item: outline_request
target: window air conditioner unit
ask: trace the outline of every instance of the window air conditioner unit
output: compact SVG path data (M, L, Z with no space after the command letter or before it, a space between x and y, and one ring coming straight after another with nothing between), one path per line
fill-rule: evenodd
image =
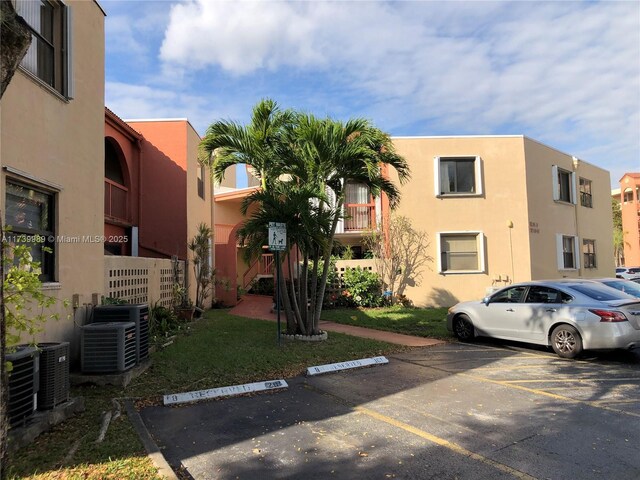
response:
M24 426L33 414L37 407L37 395L39 383L39 354L37 348L29 346L22 345L17 347L15 352L6 354L6 361L12 362L12 369L9 374L8 391L9 402L8 409L9 426L12 428L18 426Z
M136 354L136 362L139 363L149 356L149 307L145 304L127 304L123 305L104 305L96 306L93 311L93 319L92 323L113 322L133 322L136 326L137 349Z
M60 343L40 343L37 345L40 355L39 359L40 365L40 378L38 396L38 409L42 410L51 409L62 403L66 402L69 398L70 381L69 376L70 365L69 352L69 342L62 342Z
M137 353L136 325L132 322L106 322L104 323L93 323L81 327L81 369L83 373L106 373L123 372L135 366Z

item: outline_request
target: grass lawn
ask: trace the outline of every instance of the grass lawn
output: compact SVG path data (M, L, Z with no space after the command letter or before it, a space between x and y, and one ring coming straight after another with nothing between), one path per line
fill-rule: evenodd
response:
M145 403L160 403L162 395L279 378L288 378L304 373L308 366L349 360L403 351L405 347L330 332L328 341L315 343L299 342L283 342L282 347L277 347L275 323L232 316L223 310L214 310L206 313L204 318L192 325L187 334L176 339L173 345L152 355L153 364L147 371L125 388L86 386L72 389L72 396L84 396L87 408L85 412L75 416L39 437L33 444L11 455L8 467L8 478L57 479L154 479L158 477L123 409L123 414L111 423L104 441L99 444L94 443L100 432L102 412L112 410L112 399L125 398L139 398Z
M386 308L358 309L328 309L322 311L322 319L337 323L360 326L375 329L395 332L397 333L417 336L444 339L453 339L452 335L446 330L446 322L447 308L433 308L425 309L394 306Z

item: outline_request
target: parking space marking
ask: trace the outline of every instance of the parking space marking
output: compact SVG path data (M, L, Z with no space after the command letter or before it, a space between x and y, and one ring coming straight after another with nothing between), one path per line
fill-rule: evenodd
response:
M615 381L635 381L640 382L640 377L627 377L625 378L590 378L576 379L572 378L552 379L525 379L507 380L503 380L504 383L572 383L598 382Z
M640 413L630 412L599 404L595 401L589 401L576 399L562 395L557 394L543 390L531 388L501 380L496 380L471 374L457 373L458 375L484 382L486 382L524 391L537 395L544 396L557 400L586 405L601 409L635 417L640 417Z
M529 480L537 480L535 477L498 462L466 449L459 445L442 438L429 433L405 423L365 407L355 406L354 410L370 417L406 431L454 452L485 464L491 466L496 469L520 479Z

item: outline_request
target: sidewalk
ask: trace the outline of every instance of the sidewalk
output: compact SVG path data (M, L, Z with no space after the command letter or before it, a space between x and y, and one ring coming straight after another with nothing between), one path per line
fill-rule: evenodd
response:
M355 326L345 325L321 320L319 326L323 330L341 333L359 337L372 339L400 345L415 347L419 347L439 345L447 343L441 340L428 338L405 335L396 333ZM245 317L272 321L276 321L276 314L271 312L273 302L271 298L267 296L249 295L244 295L239 304L230 310L231 314ZM280 320L285 321L283 312Z

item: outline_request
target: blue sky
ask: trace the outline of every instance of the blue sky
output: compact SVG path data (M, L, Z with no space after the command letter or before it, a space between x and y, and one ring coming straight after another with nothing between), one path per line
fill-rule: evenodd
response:
M271 97L283 106L338 118L365 117L392 135L466 135L523 134L610 171L613 187L626 171L640 171L640 1L573 2L381 1L286 2L272 1L156 0L147 1L99 0L106 12L106 105L123 118L188 118L202 136L210 123L221 118L247 122L252 106L262 98Z

